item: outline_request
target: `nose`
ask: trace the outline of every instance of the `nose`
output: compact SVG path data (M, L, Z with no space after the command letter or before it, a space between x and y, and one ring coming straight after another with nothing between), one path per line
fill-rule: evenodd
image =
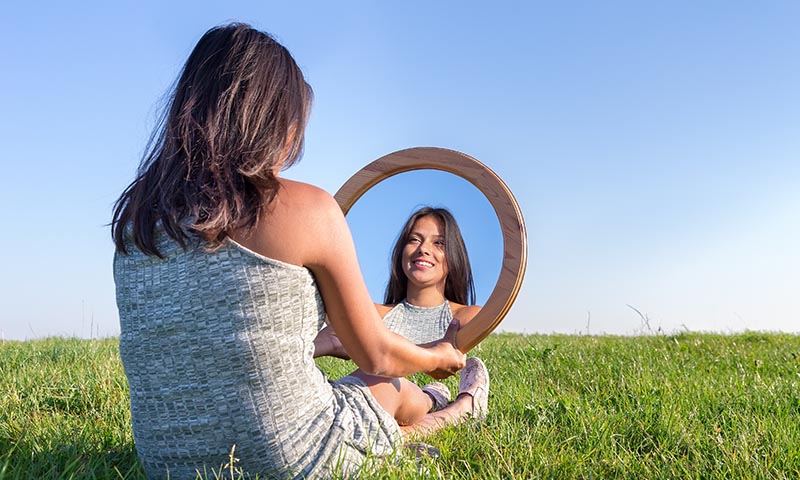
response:
M430 246L429 242L425 241L419 244L418 250L420 253L429 254L430 252Z

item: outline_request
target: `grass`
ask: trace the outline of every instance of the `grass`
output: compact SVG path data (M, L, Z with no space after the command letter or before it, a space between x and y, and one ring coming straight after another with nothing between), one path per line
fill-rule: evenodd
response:
M472 352L485 360L492 376L489 417L484 423L456 426L425 440L442 450L439 460L423 460L424 476L436 478L800 478L800 336L754 333L727 335L685 333L672 336L612 337L502 334L492 335ZM119 360L116 340L49 339L25 342L4 342L0 348L0 479L144 478L136 457L130 426L125 378ZM379 464L366 477L419 478L420 471L408 462ZM348 373L353 364L327 358L318 364L333 377ZM205 478L231 478L229 467L208 473ZM447 382L455 392L456 379Z

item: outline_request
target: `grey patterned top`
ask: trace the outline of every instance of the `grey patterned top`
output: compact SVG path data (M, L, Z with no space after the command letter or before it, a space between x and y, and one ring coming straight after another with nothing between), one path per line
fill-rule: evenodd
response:
M412 305L404 300L389 311L383 318L384 322L389 329L403 336L416 344L422 344L441 339L446 331L452 319L452 314L447 299L443 304L433 307L421 307Z
M194 478L196 470L220 469L235 444L236 466L248 472L279 478L329 476L333 471L356 471L367 450L377 456L388 455L400 441L400 429L360 381L349 376L337 382L328 382L313 360L313 340L324 318L324 306L313 276L307 269L261 256L231 241L211 254L198 245L184 250L169 238L160 238L159 248L166 259L147 256L131 245L129 255L117 254L113 262L121 329L120 352L130 387L132 424L137 451L149 478Z

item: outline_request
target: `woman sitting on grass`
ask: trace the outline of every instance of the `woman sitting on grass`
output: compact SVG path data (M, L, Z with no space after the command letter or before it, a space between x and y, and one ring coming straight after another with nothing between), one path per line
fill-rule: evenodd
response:
M453 319L458 319L460 326L466 325L481 309L475 304L474 282L466 246L457 223L450 211L444 208L423 207L410 216L399 234L391 255L391 271L384 298L384 304L376 304L377 309L387 327L418 345L428 344L442 337ZM341 358L349 358L330 327L325 327L315 341L315 356L331 355ZM468 371L475 369L485 378L487 390L481 390L481 395L469 396L470 401L475 400L473 415L482 417L486 414L488 386L488 373L480 358L468 358L467 363L470 367ZM450 403L450 390L440 382L432 382L421 389L433 399L432 411L441 410ZM362 372L354 372L368 383L372 380Z
M131 415L136 449L149 478L188 478L226 462L233 447L242 471L272 477L311 477L353 473L369 455L387 456L401 443L402 435L424 427L431 399L412 383L398 378L420 371L442 379L465 367L465 356L452 345L457 327L454 323L440 340L421 348L387 329L374 308L359 270L349 229L335 200L319 188L277 176L300 158L313 93L289 52L268 35L240 23L209 29L192 51L175 86L165 116L136 178L116 202L111 229L115 243L114 273L121 327L120 353L130 388ZM314 339L326 314L356 364L375 380L368 384L354 375L329 383L313 362ZM446 407L448 418L461 419L472 413L472 401ZM483 385L480 378L465 387L465 395L474 395Z

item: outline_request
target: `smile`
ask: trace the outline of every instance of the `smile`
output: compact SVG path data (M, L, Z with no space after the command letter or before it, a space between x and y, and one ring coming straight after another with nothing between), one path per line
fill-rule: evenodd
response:
M424 267L429 267L427 268L433 267L433 264L430 262L423 260L415 260L413 263L414 265Z

